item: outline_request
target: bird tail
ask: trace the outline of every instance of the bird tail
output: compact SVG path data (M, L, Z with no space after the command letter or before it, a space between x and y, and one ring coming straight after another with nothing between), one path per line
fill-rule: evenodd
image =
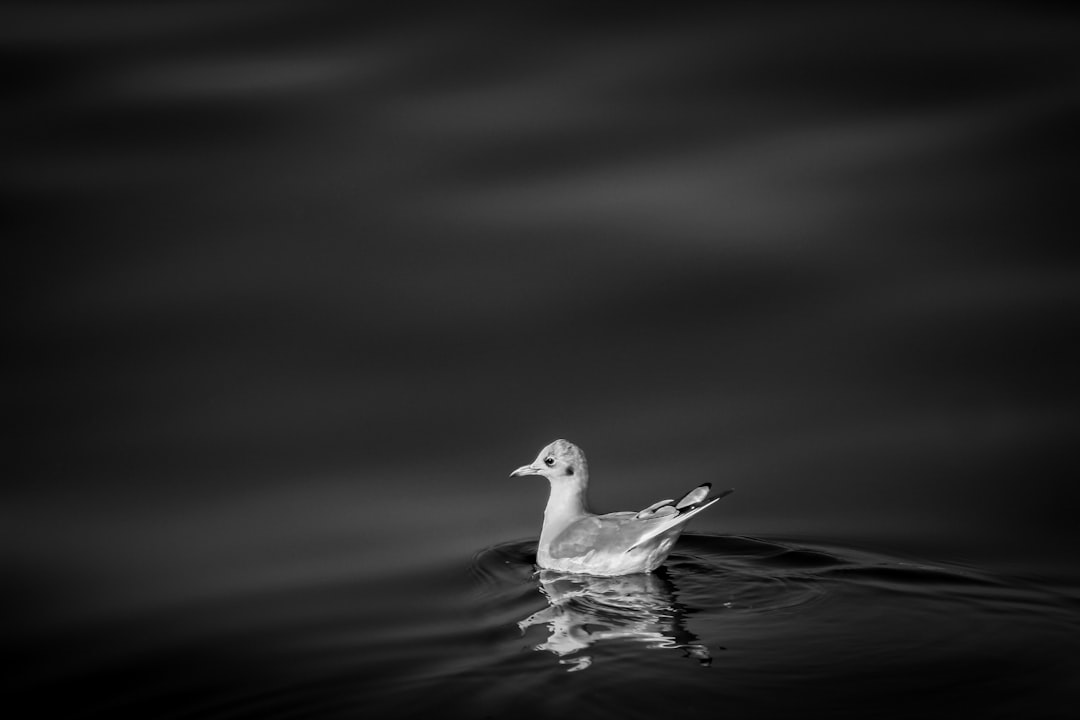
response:
M734 489L729 489L706 501L708 495L711 488L711 483L705 483L695 488L683 496L677 503L670 500L655 504L638 513L637 519L649 519L654 518L659 521L656 526L646 531L626 552L631 551L645 542L665 533L675 527L689 521L692 517L721 499L732 493Z

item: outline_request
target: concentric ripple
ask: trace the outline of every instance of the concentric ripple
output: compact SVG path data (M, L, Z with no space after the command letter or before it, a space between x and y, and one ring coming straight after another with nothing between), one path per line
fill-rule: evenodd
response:
M669 682L705 687L733 708L741 704L757 712L797 712L809 703L833 712L892 697L874 716L927 716L945 708L974 707L991 718L1020 712L1027 716L1056 715L1062 704L1076 698L1080 622L1074 599L1047 588L961 566L919 562L857 549L775 539L685 535L663 567L651 576L603 579L535 571L535 542L505 543L478 554L472 568L482 598L516 619L529 649L548 657L553 669L604 673L606 684L622 673L667 672ZM676 650L703 665L722 668L722 674L702 683L665 659L657 650Z
M663 567L653 574L605 578L538 571L533 540L497 544L456 565L421 566L390 576L356 578L328 575L221 596L12 638L11 657L21 660L5 682L61 717L278 718L421 717L425 716L543 718L572 715L593 718L657 717L679 707L679 717L762 717L821 715L840 718L870 708L872 717L1066 717L1080 700L1080 612L1073 587L1062 591L965 567L914 561L863 550L779 539L685 535Z

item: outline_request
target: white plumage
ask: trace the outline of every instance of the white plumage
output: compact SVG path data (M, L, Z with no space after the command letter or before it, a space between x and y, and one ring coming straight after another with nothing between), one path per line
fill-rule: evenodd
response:
M585 498L588 482L588 467L583 452L575 444L559 439L543 448L533 463L514 470L510 476L540 475L547 478L551 486L537 553L537 562L541 567L564 572L611 576L652 571L664 561L687 523L692 517L732 491L727 491L707 501L711 485L707 483L694 488L677 501L668 499L657 502L638 512L617 512L599 515L588 511Z

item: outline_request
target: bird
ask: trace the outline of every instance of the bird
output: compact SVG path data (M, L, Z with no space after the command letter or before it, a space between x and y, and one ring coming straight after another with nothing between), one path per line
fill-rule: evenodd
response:
M510 473L510 477L541 476L550 480L550 491L537 550L537 563L540 568L575 574L612 576L651 572L662 564L690 519L732 491L727 490L707 501L712 483L704 483L689 491L677 501L670 499L661 500L637 512L630 511L595 514L588 509L586 498L589 476L585 454L577 445L565 439L557 439L544 447L531 464L523 465Z

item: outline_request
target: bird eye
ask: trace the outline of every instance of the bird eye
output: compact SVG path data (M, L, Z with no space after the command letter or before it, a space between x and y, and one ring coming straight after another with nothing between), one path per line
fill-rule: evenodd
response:
M549 456L544 459L544 463L549 467L554 465L555 461L553 457Z

